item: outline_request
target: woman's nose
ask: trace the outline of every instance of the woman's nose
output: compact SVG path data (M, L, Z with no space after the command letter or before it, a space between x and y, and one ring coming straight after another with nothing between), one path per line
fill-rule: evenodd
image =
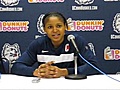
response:
M57 32L57 28L55 26L53 29L53 32Z

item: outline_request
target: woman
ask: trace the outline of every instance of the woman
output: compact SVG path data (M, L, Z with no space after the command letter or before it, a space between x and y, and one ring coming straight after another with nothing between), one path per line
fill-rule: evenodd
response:
M14 64L12 68L12 73L20 75L31 76L35 76L45 78L58 78L62 76L66 76L70 74L74 74L74 61L73 61L76 51L72 43L67 40L67 38L69 34L65 33L68 28L67 22L65 18L61 13L55 12L50 12L45 15L42 20L44 30L46 34L46 36L41 36L43 37L38 38L31 43L27 49L22 55ZM94 65L96 65L96 58L93 53L89 48L86 41L80 36L75 34L72 34L76 37L75 39L76 43L81 54L90 62ZM94 72L93 68L86 63L78 56L78 61L77 59L78 67L77 73L79 74L83 74L88 75L93 74L95 73L90 71L93 70Z

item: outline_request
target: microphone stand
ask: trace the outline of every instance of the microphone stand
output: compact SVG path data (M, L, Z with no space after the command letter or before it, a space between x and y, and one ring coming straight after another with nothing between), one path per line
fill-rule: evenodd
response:
M82 74L81 76L81 74L77 74L77 55L75 55L74 58L74 62L75 68L74 66L75 70L75 74L71 74L67 76L65 76L65 79L70 79L75 80L86 79L87 77L87 76Z
M87 76L82 74L77 74L77 70L78 72L77 67L77 55L79 55L79 48L78 50L77 46L75 42L75 37L73 35L69 35L68 37L68 41L71 41L76 50L75 51L74 60L75 70L75 74L70 74L72 75L65 76L65 79L70 79L74 80L85 79L87 78Z

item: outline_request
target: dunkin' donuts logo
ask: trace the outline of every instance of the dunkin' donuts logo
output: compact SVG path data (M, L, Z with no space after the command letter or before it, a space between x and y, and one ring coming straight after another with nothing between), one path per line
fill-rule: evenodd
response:
M104 59L107 60L119 60L120 58L120 50L118 49L111 49L109 46L105 48L104 51Z
M67 29L70 31L103 31L104 24L103 26L104 23L104 20L72 20L72 18L68 18L67 20L69 28Z
M27 21L0 21L0 32L27 32L29 27L28 24L29 26L29 22Z

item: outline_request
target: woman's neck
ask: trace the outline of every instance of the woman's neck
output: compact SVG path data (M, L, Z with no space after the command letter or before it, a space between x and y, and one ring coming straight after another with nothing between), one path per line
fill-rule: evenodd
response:
M63 43L64 39L60 42L52 42L53 45L55 49L56 48L57 48Z

